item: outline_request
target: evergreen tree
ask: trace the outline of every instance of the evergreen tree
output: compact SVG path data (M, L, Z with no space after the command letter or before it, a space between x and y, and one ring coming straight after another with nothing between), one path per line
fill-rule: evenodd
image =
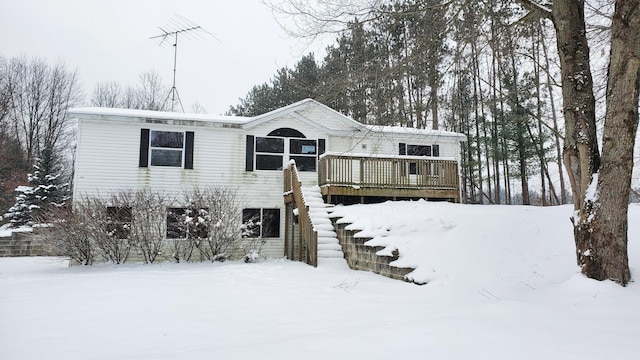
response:
M60 208L65 206L68 199L68 183L64 182L62 175L62 167L51 148L47 147L41 153L34 167L34 171L28 175L29 186L19 186L16 190L17 193L15 206L11 207L6 215L13 227L28 225L33 225L52 208Z

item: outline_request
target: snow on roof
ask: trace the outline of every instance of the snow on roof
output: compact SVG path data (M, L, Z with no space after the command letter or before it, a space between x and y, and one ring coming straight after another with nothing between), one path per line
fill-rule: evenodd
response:
M417 128L394 126L366 125L364 126L372 132L385 133L389 133L409 135L427 136L440 137L451 137L458 138L462 141L466 141L466 136L462 134L454 132L442 130L423 129Z
M97 107L83 107L79 108L72 108L67 112L72 116L86 115L93 116L105 116L129 118L147 118L173 120L204 121L209 122L244 124L248 122L253 118L247 117L204 114L194 114L173 112L130 109L109 108Z
M298 108L314 105L340 117L344 121L360 128L364 128L373 133L388 134L399 134L413 136L424 136L453 138L459 141L466 141L466 135L450 131L412 128L408 127L392 126L366 125L360 123L312 99L306 99L281 108L253 117L231 116L203 114L191 114L174 112L111 108L95 107L70 108L68 114L73 117L79 117L99 119L111 118L130 119L152 119L174 121L197 121L211 123L241 125L245 127L251 127Z

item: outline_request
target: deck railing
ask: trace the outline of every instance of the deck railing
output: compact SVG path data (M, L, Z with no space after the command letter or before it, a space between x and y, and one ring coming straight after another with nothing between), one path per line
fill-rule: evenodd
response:
M284 169L284 191L285 195L292 194L297 211L299 239L304 242L304 247L302 245L298 246L299 251L298 260L305 258L307 264L317 267L317 253L318 233L314 228L313 223L309 214L309 209L301 189L302 185L295 163L291 162L288 167ZM285 236L285 253L288 247L295 248L287 243L290 241L294 241ZM301 252L305 249L305 254ZM294 260L295 254L291 259Z
M459 185L457 161L430 157L402 156L375 156L340 154L325 154L320 158L318 173L318 186L356 186L362 188L393 188L416 189L457 189Z

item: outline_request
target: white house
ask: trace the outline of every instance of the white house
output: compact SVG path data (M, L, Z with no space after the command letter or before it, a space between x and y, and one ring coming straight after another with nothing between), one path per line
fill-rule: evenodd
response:
M364 197L367 184L377 188L375 197L413 197L409 193L395 192L398 188L411 188L412 178L424 178L422 189L431 192L415 193L422 197L459 201L458 166L460 162L460 142L466 140L464 136L453 132L363 125L311 99L307 99L256 117L235 117L103 108L77 108L69 110L69 115L79 122L73 186L74 196L101 196L118 190L147 188L177 194L188 188L214 186L236 189L246 209L274 220L272 229L262 229L267 241L264 253L272 257L283 257L284 202L283 197L283 169L294 159L304 186L321 185L326 198L333 202L355 196ZM445 174L456 181L454 186L444 186L436 180L444 178ZM442 167L445 160L454 165L446 170ZM387 161L380 163L368 163L367 159ZM347 192L332 191L341 188ZM352 183L356 177L359 183Z

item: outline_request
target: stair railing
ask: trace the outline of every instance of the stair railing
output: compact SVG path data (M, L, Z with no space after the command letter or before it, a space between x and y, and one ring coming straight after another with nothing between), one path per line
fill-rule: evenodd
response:
M306 263L315 267L317 267L318 232L314 228L312 220L309 214L309 208L302 192L302 185L295 162L291 161L288 166L284 169L284 176L285 194L292 193L295 205L298 212L298 224L299 238L304 241ZM302 246L300 246L300 259L302 259Z

